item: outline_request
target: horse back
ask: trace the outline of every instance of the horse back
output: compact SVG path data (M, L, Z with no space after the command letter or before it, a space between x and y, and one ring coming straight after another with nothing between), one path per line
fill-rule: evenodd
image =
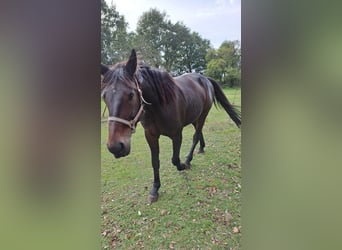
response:
M174 78L176 85L178 86L184 101L180 102L183 105L179 109L183 109L184 115L184 125L186 125L194 122L204 113L208 113L212 105L214 98L214 90L212 85L208 79L202 75L195 73L190 73Z

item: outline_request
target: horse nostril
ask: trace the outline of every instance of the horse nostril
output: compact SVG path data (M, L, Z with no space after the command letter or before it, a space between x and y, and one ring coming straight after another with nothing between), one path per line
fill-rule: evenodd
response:
M116 155L120 154L124 151L125 145L124 147L124 143L120 142L118 142L114 144L107 144L107 147L110 152Z

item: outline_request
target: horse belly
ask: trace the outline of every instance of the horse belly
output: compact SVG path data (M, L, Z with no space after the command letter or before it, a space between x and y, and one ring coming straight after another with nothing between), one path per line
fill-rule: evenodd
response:
M193 99L192 100L188 100L188 102L185 109L184 122L184 126L185 126L194 122L197 121L203 112L204 108L204 104L203 101L199 100Z
M184 126L179 116L175 116L175 113L170 110L153 110L155 111L150 113L145 114L141 122L145 130L147 129L153 134L158 135L162 135L166 136L171 137L177 133L178 133L180 129Z

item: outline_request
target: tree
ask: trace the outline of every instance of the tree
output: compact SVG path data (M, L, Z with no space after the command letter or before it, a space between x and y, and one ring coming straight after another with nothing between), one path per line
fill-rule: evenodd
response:
M211 61L212 59L216 59L218 57L217 52L214 48L209 48L207 52L206 57L205 57L207 62Z
M210 43L209 40L203 39L202 38L197 32L192 32L190 41L186 49L186 56L184 62L186 66L186 71L189 72L194 72L203 73L206 67L206 62L205 57L207 52L210 47Z
M205 56L209 47L209 41L201 38L199 34L195 32L190 33L190 30L183 24L178 22L173 25L171 23L170 33L168 37L165 42L164 64L166 69L171 72L175 75L179 75L186 72L198 72L203 73L206 67L206 63Z
M156 9L151 9L144 13L139 19L134 40L134 45L144 56L144 60L149 64L157 68L161 67L170 72L174 75L178 75L187 72L203 72L206 66L205 56L209 47L209 41L201 38L199 34L195 32L190 33L190 29L180 22L174 24L169 20L168 20L165 12L161 12Z
M134 38L134 45L138 51L140 51L144 56L144 60L149 64L157 68L162 64L162 51L163 43L167 27L166 14L165 12L162 13L156 9L151 9L148 11L143 13L141 17L139 18L136 30L136 34Z
M218 59L213 59L208 62L206 74L207 75L221 82L223 81L225 69L226 67L226 62L221 58L216 58Z
M163 46L163 65L166 70L170 72L175 71L176 71L177 66L176 65L178 60L181 56L180 46L184 43L189 34L189 29L183 24L179 22L173 24L169 20L167 24L167 29L165 33L164 41Z
M109 64L113 64L119 61L123 60L127 57L131 47L129 38L130 38L127 32L127 24L124 17L117 12L115 5L108 6L105 0L101 0L101 59L102 63Z
M240 45L239 41L224 41L218 50L210 49L206 56L208 63L206 74L211 77L217 80L223 84L227 84L231 87L235 86L240 85L241 79L241 52Z

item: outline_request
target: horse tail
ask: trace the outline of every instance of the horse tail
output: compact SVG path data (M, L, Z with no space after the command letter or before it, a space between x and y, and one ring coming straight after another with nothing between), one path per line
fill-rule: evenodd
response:
M211 82L214 89L215 96L214 101L215 106L216 104L216 100L222 106L230 117L235 123L239 128L241 124L241 114L237 107L231 104L228 100L219 84L213 79L209 77L207 77L210 82Z

